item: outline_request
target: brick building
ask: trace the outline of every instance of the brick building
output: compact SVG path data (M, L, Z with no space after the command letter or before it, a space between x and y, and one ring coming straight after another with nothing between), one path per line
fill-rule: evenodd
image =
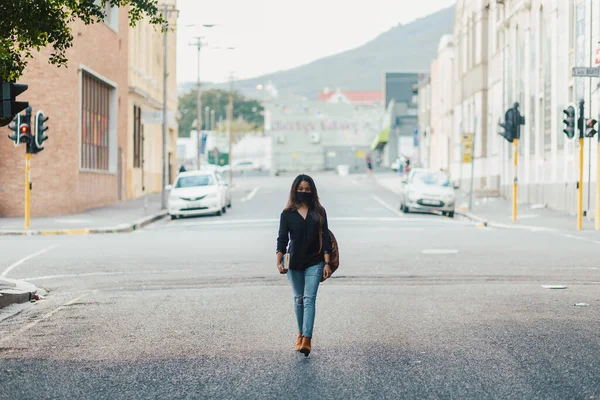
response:
M128 198L128 180L127 167L132 143L129 126L132 125L129 85L129 40L130 30L127 9L108 9L106 21L88 26L77 20L72 26L73 47L67 51L68 68L61 68L48 64L50 49L45 49L31 59L20 82L28 85L29 89L19 96L19 100L29 101L34 113L41 108L49 118L45 151L32 156L32 217L76 213L88 209L105 206ZM4 126L0 133L0 172L0 217L22 216L24 212L24 171L25 148L22 144L16 149L7 137L11 130ZM160 149L154 153L160 156Z

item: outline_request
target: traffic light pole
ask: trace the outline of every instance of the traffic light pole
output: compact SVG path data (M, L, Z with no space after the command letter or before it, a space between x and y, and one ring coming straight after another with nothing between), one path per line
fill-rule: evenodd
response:
M600 133L598 134L597 155L597 161L596 184L596 189L595 210L595 229L600 231Z
M583 230L583 184L584 162L584 102L582 99L579 104L579 117L578 121L579 135L579 178L577 188L578 188L577 205L577 230Z
M517 221L517 211L518 201L517 203L518 195L518 151L519 139L515 138L513 141L513 147L514 155L513 153L514 169L514 174L512 196L512 220L513 222Z
M25 162L25 222L25 229L30 229L31 207L31 154L28 148L26 153Z

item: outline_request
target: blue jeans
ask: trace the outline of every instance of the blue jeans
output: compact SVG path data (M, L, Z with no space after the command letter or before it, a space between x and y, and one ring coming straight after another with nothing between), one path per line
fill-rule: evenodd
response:
M305 270L288 270L288 278L293 288L295 312L298 326L298 331L302 332L302 336L311 338L312 336L315 317L315 310L317 291L322 277L324 266L324 262L310 267Z

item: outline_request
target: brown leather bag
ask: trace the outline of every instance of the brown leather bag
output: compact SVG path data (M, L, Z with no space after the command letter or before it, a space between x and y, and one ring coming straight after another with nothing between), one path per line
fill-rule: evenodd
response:
M329 231L330 236L332 245L332 251L330 254L330 266L332 273L332 274L338 269L339 265L339 249L337 241L335 237L331 231ZM320 247L319 252L320 254L323 249L322 236L322 231L320 234Z

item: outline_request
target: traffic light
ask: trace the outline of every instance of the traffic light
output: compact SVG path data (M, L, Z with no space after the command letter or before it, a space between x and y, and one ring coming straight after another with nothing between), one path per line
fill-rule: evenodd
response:
M49 118L40 110L36 113L35 124L35 130L32 143L31 144L31 152L34 154L41 152L44 148L43 142L49 138L43 133L49 128L45 124Z
M518 109L519 107L519 103L515 103L513 107L507 110L505 114L505 122L498 125L505 129L500 133L506 140L512 143L516 139L520 139L520 125L525 125L525 117L521 115Z
M565 127L563 131L569 139L574 138L575 134L575 107L571 105L566 109L562 111L565 115L565 119L563 121Z
M591 118L586 120L585 133L585 137L592 138L597 132L598 131L594 128L597 122L597 120Z
M505 117L505 122L498 125L505 129L500 133L506 140L512 143L517 136L516 131L516 126L515 121L516 113L514 108L506 110Z
M14 132L12 135L8 135L9 139L10 139L14 142L14 146L16 147L20 144L21 140L20 141L21 137L19 130L20 123L21 119L21 116L22 115L18 114L12 119L13 125L9 125L8 128Z
M0 109L0 126L8 125L14 117L29 106L29 102L16 101L16 97L28 89L28 86L24 84L19 84L8 82L0 82L0 89L1 100Z

